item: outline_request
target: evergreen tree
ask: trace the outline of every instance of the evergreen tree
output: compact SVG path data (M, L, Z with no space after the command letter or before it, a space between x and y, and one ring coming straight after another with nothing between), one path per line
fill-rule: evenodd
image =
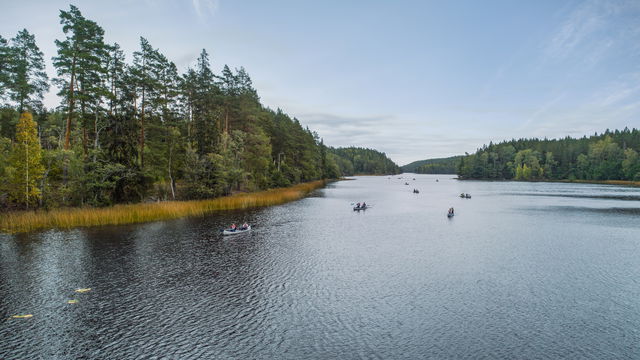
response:
M0 34L0 100L4 97L9 84L9 76L10 52L10 48L6 39L4 39Z
M35 36L31 34L24 28L11 40L11 45L9 53L8 72L7 86L10 92L10 97L17 105L18 112L21 113L28 108L32 110L41 108L44 94L49 88L48 78L45 71L45 66L43 58L43 54L36 45Z
M59 77L55 81L60 89L59 95L64 99L65 107L68 115L66 120L64 149L69 150L71 145L71 139L72 123L75 118L76 102L80 101L80 118L83 131L83 143L86 154L87 141L86 124L89 104L98 102L101 95L105 92L102 86L101 75L105 73L104 62L106 55L107 48L103 40L104 30L93 21L86 19L76 6L70 5L70 11L60 11L60 17L65 39L55 41L59 54L53 58L53 63Z
M137 96L140 100L138 114L140 121L139 149L140 163L141 168L144 168L145 136L146 125L145 120L146 120L149 97L152 97L157 88L156 80L153 75L153 71L156 66L155 62L157 58L157 53L145 38L140 37L140 50L133 53L134 61L133 65L130 69L131 77L135 84Z
M222 119L221 110L217 105L220 97L220 91L215 81L214 73L211 71L208 53L203 49L198 59L193 79L194 83L187 86L194 88L192 113L197 151L200 156L215 151L219 142L222 125L219 123Z

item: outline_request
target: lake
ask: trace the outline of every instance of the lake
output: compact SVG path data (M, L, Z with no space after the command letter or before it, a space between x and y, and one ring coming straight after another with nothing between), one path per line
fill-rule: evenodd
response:
M486 358L499 359L569 358L608 359L640 358L640 188L588 184L458 181L451 175L424 175L404 174L336 182L302 200L274 207L153 223L0 236L0 359L70 358L277 359L331 358L350 359ZM251 233L222 238L219 230L233 222L253 224ZM352 210L353 202L366 201L372 208L358 212ZM455 207L455 217L448 219L447 208ZM29 319L9 318L21 314L33 314ZM471 200L458 197L461 192L472 194ZM92 289L78 294L75 289Z

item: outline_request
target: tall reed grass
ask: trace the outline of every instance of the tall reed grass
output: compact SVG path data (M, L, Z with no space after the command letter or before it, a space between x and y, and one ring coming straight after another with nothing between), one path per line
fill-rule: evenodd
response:
M299 199L305 196L314 190L324 186L325 182L321 180L300 184L286 188L281 188L253 193L243 193L214 199L187 201L173 201L154 203L147 203L120 205L106 208L72 208L64 209L10 212L6 214L0 214L0 231L8 233L16 233L53 228L64 229L91 226L127 224L171 219L188 216L201 216L211 212L229 210L253 208L280 204Z
M561 182L577 183L598 184L610 185L631 186L640 187L640 181L620 180L581 180L575 179L577 180L558 180Z

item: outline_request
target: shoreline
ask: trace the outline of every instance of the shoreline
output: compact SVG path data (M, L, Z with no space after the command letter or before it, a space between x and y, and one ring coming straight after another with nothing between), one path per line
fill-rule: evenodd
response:
M236 210L263 207L282 204L300 199L317 189L324 187L328 181L324 180L318 180L282 188L278 188L257 192L236 194L212 199L180 201L170 201L151 203L121 204L103 208L66 208L49 210L21 211L10 212L0 217L0 232L10 234L30 232L39 230L56 229L68 230L73 228L109 225L121 225L174 219L191 216L201 216L218 211Z
M583 180L579 179L573 180L566 179L552 180L534 180L494 179L467 179L455 178L456 180L467 181L494 181L505 182L509 181L518 182L543 183L576 183L589 184L610 185L625 186L636 187L640 187L640 181L622 180Z

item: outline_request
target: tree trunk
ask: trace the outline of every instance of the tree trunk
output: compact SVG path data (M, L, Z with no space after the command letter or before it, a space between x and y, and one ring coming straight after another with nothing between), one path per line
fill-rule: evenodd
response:
M65 142L64 149L69 151L70 145L70 136L71 122L73 113L74 101L74 90L75 74L75 70L76 58L74 57L72 61L71 77L69 95L69 104L68 115L66 124L65 137Z
M143 86L142 96L141 109L141 119L140 142L140 164L142 170L144 167L144 149L145 143L144 145L145 139L145 91Z
M168 168L168 173L170 182L170 186L172 195L172 199L175 200L175 185L174 180L172 176L172 156L173 144L171 141L169 149Z
M96 159L98 147L98 129L97 125L98 121L98 112L96 107L96 111L94 121L94 147L93 162L96 162Z

